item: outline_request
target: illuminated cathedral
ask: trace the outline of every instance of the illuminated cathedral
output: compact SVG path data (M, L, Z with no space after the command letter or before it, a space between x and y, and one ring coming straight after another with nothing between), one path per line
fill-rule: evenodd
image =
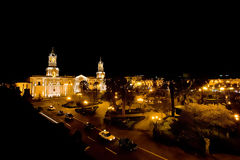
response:
M89 90L97 89L101 92L107 91L106 90L106 85L105 74L103 64L101 57L98 66L98 70L96 73L96 77L88 77L81 75L75 77L73 76L59 76L59 69L57 66L57 56L55 53L54 49L52 47L52 50L48 57L48 66L46 69L46 74L45 76L41 75L34 75L28 78L28 82L20 82L16 83L16 87L20 87L19 88L23 95L25 89L29 89L31 94L33 98L48 98L52 97L69 96L82 92L81 89L81 83L84 82L87 84Z

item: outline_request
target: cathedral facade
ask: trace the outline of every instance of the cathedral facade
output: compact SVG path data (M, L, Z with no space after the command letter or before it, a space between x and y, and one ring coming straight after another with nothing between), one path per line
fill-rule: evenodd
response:
M71 96L80 92L81 92L81 84L83 83L87 84L87 86L89 90L96 89L100 91L100 92L104 92L106 89L105 78L105 74L103 64L101 57L98 66L98 70L96 73L96 77L87 77L82 75L76 76L78 77L70 76L59 76L59 69L57 66L57 56L53 48L52 50L48 57L48 66L46 69L46 75L42 76L38 75L34 75L28 78L28 82L22 82L16 83L16 87L20 87L19 88L23 95L25 89L29 89L32 96L32 97L36 99L41 98L60 97L61 96Z

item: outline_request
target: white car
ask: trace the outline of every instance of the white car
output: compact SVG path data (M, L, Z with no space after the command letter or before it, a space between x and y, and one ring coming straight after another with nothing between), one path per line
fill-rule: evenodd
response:
M51 106L49 106L48 109L50 111L52 111L56 109L55 107Z
M115 136L111 135L109 131L104 130L100 132L99 131L99 136L104 139L110 141L114 140L115 138Z

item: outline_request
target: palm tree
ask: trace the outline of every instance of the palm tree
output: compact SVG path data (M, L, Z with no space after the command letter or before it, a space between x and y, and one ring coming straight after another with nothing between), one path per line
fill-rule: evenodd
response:
M93 88L94 92L93 97L93 101L96 102L98 98L98 88L99 82L95 82L93 85L94 89Z
M176 116L175 115L175 111L174 98L174 86L172 81L171 81L169 86L170 92L171 103L172 113L172 117Z
M175 98L179 98L179 100L181 95L183 98L180 103L182 105L184 105L187 98L187 97L191 91L192 90L197 88L202 87L202 85L206 83L206 79L205 78L195 79L187 79L185 78L181 79L177 79L175 78L174 80L170 80L170 85L169 85L171 101L172 111L172 116L176 115L175 114L174 99Z
M105 95L107 99L107 100L112 101L113 106L115 109L116 105L115 92L117 92L117 84L116 84L114 79L112 78L113 79L109 79L106 81L107 89Z

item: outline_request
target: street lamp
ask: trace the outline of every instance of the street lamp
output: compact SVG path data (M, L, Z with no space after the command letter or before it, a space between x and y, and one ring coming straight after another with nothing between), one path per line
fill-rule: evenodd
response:
M238 114L234 114L234 117L236 121L239 121L239 115Z
M115 109L115 108L111 106L107 108L109 109L108 110L114 111Z
M207 91L205 90L208 90L208 87L204 86L203 89L203 90Z
M66 99L67 101L71 101L73 99L71 97L67 97Z
M87 105L89 103L87 102L89 101L85 100L83 101L84 105Z
M143 98L138 98L137 101L139 102L143 102L144 101Z
M152 120L157 120L155 121L161 120L161 118L157 116L152 116Z
M152 120L153 122L154 128L157 128L159 126L157 124L159 123L157 122L161 120L161 118L157 116L152 116Z
M139 107L142 108L142 106L144 99L140 97L138 98L137 99L138 104L139 102Z

